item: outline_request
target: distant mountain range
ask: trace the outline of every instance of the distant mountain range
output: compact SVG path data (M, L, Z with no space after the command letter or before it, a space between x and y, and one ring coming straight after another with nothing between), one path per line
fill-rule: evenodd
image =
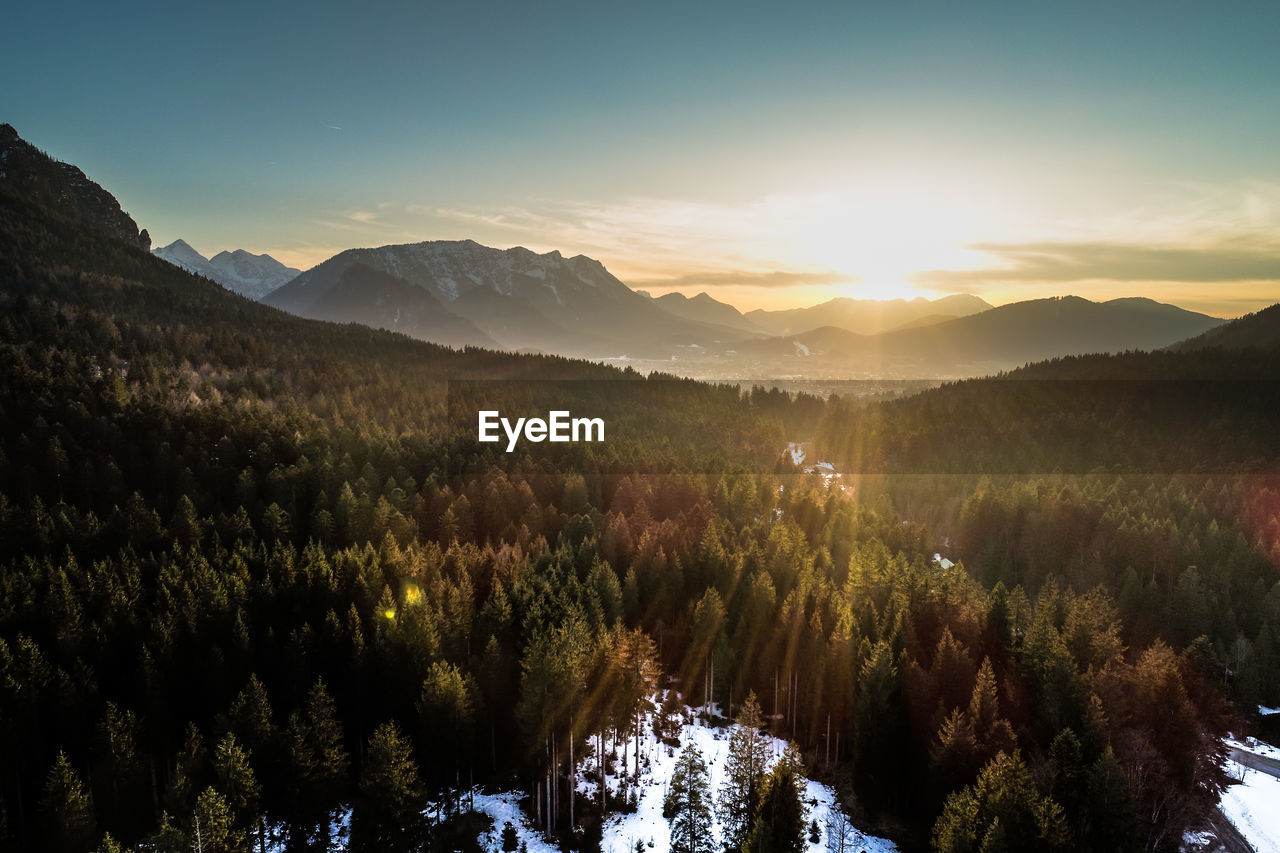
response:
M791 376L973 376L1015 368L1029 362L1071 355L1134 350L1269 347L1280 345L1280 306L1230 322L1137 297L1096 303L1077 297L1032 300L993 308L973 295L883 302L838 299L804 309L743 312L706 294L650 296L630 289L595 259L515 248L501 251L469 241L432 242L347 250L301 274L268 256L237 250L206 258L180 239L154 254L265 303L311 318L380 327L448 345L543 351L568 356L647 359L670 365L661 369L709 378ZM54 212L71 227L93 230L147 251L151 241L109 193L73 166L57 162L18 137L11 125L0 125L0 191L15 193Z
M221 252L211 258L206 258L181 238L170 244L153 250L154 254L186 270L206 277L237 293L256 300L287 283L300 274L300 270L285 265L267 254L255 255L243 249Z
M668 312L692 321L723 326L756 335L766 334L765 330L751 321L732 305L718 301L703 291L692 298L677 291L654 298L654 302Z
M868 336L829 326L794 335L746 343L738 347L741 354L791 365L791 373L840 370L852 374L880 374L926 376L973 376L1015 368L1023 364L1066 355L1158 349L1222 325L1223 320L1143 298L1126 298L1100 302L1069 296L1019 302L939 323Z
M691 298L675 292L654 298L630 289L595 260L580 255L567 259L558 252L538 254L524 248L494 249L469 241L430 242L345 251L304 273L264 298L265 303L311 318L363 323L457 346L467 344L595 358L627 357L670 364L662 369L705 378L792 376L972 376L1012 369L1033 361L1069 355L1162 348L1217 327L1222 320L1141 298L1094 302L1077 297L1031 300L995 308L971 295L884 301L836 299L805 309L741 312L703 292ZM794 326L801 331L778 335L775 330Z
M598 357L667 357L675 348L741 340L750 335L740 329L706 323L674 314L617 280L599 261L580 255L566 259L557 251L539 254L522 247L499 251L465 239L347 250L314 267L264 298L265 303L308 317L319 317L321 308L328 312L334 301L326 296L343 281L347 270L358 264L395 278L404 286L416 288L439 303L438 313L466 319L490 341L514 350L534 349L562 354ZM340 300L350 316L377 317L377 325L392 329L400 306L389 300L388 281L380 279L381 285L363 294L348 286ZM421 313L425 308L415 301L415 310Z
M992 306L980 298L969 294L957 294L930 300L925 298L885 300L861 300L849 298L836 298L820 304L804 308L777 310L758 309L747 313L744 318L755 327L773 335L793 335L828 326L863 335L874 335L913 325L925 325L950 318L968 316L989 310Z

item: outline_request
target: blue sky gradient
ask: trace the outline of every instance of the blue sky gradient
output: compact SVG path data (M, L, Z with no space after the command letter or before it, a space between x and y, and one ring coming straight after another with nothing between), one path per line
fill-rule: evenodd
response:
M665 279L741 272L742 286L717 284L716 295L759 304L802 303L824 295L932 292L930 271L963 269L978 274L948 278L998 301L1051 292L1155 296L1229 315L1280 297L1280 249L1266 235L1280 233L1280 3L1129 3L812 3L801 7L748 3L195 4L53 2L15 6L0 34L0 118L56 157L76 163L111 190L161 244L181 236L207 254L241 245L305 267L346 246L458 237L595 255L626 279L661 290ZM1101 242L1141 247L1178 245L1210 252L1244 241L1277 261L1272 279L1218 282L982 279L981 270L1008 268L986 245ZM831 272L828 290L752 286L753 274ZM878 208L898 205L897 231L882 231ZM787 236L798 211L809 211L818 226ZM908 235L916 218L934 223Z

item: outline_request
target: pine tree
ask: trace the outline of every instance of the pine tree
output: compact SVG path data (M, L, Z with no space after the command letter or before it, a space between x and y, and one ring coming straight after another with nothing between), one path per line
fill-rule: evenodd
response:
M519 847L519 840L516 828L512 822L508 821L504 825L501 836L501 849L506 853L515 853Z
M297 843L318 829L322 846L327 848L330 838L330 815L342 799L347 778L349 759L343 744L341 728L337 719L335 706L321 679L309 690L303 713L295 712L290 717L287 737L294 781L295 800L290 835Z
M933 850L937 853L974 853L978 851L1019 850L1065 851L1068 841L1068 831L1061 806L1050 797L1038 795L1030 773L1017 751L1011 754L1001 752L983 768L976 782L950 795L934 827Z
M250 763L248 753L241 747L233 733L228 732L216 747L213 762L217 790L222 794L233 814L235 825L242 829L250 829L257 823L260 788Z
M760 730L762 723L761 711L754 692L749 692L730 738L725 767L725 779L718 793L717 806L726 851L738 851L746 841L758 800L761 781L764 777L770 758L769 741Z
M176 814L189 814L194 808L198 793L208 783L207 756L203 738L197 726L193 723L188 723L183 745L176 758L175 768L166 797L170 809Z
M96 853L123 853L123 850L109 832L104 834L102 841L96 851Z
M467 755L474 728L476 697L478 690L474 677L448 662L436 661L429 669L420 689L417 707L421 720L423 740L446 744L441 751L452 757L452 767L439 761L441 774L435 781L452 783L462 770L461 761Z
M713 849L711 843L711 827L713 822L709 776L701 754L692 741L682 751L671 780L668 794L664 802L663 816L671 822L671 853L709 853Z
M619 725L619 730L630 730L635 736L635 770L637 777L639 772L639 742L642 713L659 679L660 671L655 644L650 636L640 628L622 631L615 644L615 666L619 675L618 714L623 723Z
M669 689L666 693L664 700L654 720L654 732L659 739L677 741L684 721L684 705L675 689ZM678 742L673 745L679 746Z
M58 853L82 853L90 849L95 833L95 820L91 802L79 775L64 752L59 751L58 755L45 783L41 805L44 836L49 849Z
M232 811L226 799L214 787L208 787L202 792L197 801L192 821L191 839L198 842L200 853L228 853L244 849L244 837L234 826Z
M185 833L174 824L168 813L161 813L160 824L156 831L147 837L144 843L146 849L155 853L190 853L192 848Z
M801 801L797 771L793 761L779 761L761 785L760 801L753 818L751 830L743 847L743 853L800 853L805 847L805 810Z
M261 762L274 743L277 733L272 721L272 711L266 689L256 674L251 674L248 683L233 701L228 714L228 724L239 740Z
M425 802L425 797L409 744L393 721L379 725L370 738L366 750L358 797L352 820L351 848L355 851L407 851L420 849L425 840L425 826L421 815Z

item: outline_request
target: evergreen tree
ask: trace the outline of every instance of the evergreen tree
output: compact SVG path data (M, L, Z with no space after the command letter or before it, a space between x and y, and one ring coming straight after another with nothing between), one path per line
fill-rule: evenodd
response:
M123 848L114 839L109 832L104 834L103 838L95 853L124 853Z
M934 827L932 849L937 853L976 853L980 851L1019 850L1060 851L1067 849L1069 835L1061 807L1049 797L1040 797L1019 752L1010 754L1001 752L983 768L976 782L950 795Z
M177 826L173 822L168 813L161 813L159 828L145 839L144 845L146 849L155 853L190 853L191 847L186 834Z
M670 783L670 787L664 803L663 815L671 824L671 853L709 853L712 849L710 830L713 822L709 776L701 754L696 745L691 742L682 750Z
M64 752L59 752L45 783L41 802L42 828L48 849L57 853L84 853L89 850L96 835L96 823L91 802L79 775Z
M479 691L474 678L449 662L437 661L430 667L420 689L417 707L422 723L422 742L444 743L442 752L452 758L451 766L443 766L435 781L439 783L453 783L462 769L460 762L468 754L474 726L476 697Z
M765 778L761 787L760 802L753 817L751 829L742 853L799 853L805 849L805 810L801 800L798 776L794 762L781 760Z
M425 797L408 741L403 736L393 721L379 725L370 738L366 749L358 796L352 819L351 846L354 851L411 851L420 849L425 841L425 825L422 815Z
M726 851L738 851L746 841L759 798L760 786L767 770L771 755L769 740L761 731L762 721L761 709L754 692L749 692L740 712L730 739L725 765L725 778L717 797L717 809L722 829Z
M661 740L674 740L679 736L684 720L684 703L680 701L680 697L676 690L670 689L666 691L665 697L654 720L654 733Z
M340 803L345 791L349 762L334 704L322 680L317 682L308 693L303 711L291 715L288 730L291 769L295 784L290 833L291 847L310 847L311 836L315 834L320 849L328 848L330 838L330 818L333 811Z
M1109 746L1089 769L1087 776L1087 813L1083 819L1085 847L1100 853L1119 853L1135 848L1138 835L1137 820L1123 770Z
M214 787L208 787L199 796L192 819L192 828L189 836L193 848L202 853L248 853L243 834L235 828L232 810L227 801Z
M213 767L217 790L223 797L232 813L235 825L240 830L250 830L257 824L260 789L247 753L240 745L233 733L228 732L218 744L213 757Z
M210 780L207 770L207 752L204 745L204 739L195 723L188 723L183 745L176 758L174 771L166 797L169 807L175 814L186 815L194 809L198 794Z
M516 828L512 822L508 821L504 825L501 836L501 849L506 853L515 853L519 847L519 840Z

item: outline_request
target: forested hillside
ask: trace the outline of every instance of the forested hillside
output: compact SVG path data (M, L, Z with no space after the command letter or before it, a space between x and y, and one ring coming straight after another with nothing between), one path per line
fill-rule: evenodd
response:
M326 849L331 815L353 805L352 847L363 850L461 849L477 837L457 790L471 784L517 784L549 807L546 822L565 845L591 847L608 804L574 798L570 759L601 731L626 736L659 684L736 713L750 690L759 695L771 731L800 745L812 773L831 779L863 820L888 828L907 849L1171 850L1218 800L1222 731L1280 688L1280 543L1275 394L1264 381L1227 395L1214 385L1152 397L1139 384L962 382L899 403L863 405L650 379L580 362L436 347L384 332L299 319L250 302L7 189L0 189L0 847L9 850L250 850L278 830L289 850ZM608 384L660 389L609 400L651 431L558 454L492 451L449 426L447 380L505 379L489 393L514 395L531 380L602 380L561 386L587 410ZM778 460L787 441L808 438L840 460L844 481L801 475ZM1245 354L1220 366L1248 380L1273 376L1274 355ZM1157 367L1207 364L1169 354L1121 361L1147 380Z

